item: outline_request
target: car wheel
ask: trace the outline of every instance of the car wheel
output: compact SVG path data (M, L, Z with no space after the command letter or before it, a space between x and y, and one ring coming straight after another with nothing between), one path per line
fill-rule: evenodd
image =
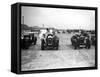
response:
M86 45L86 48L89 49L91 48L90 41L88 41Z
M44 47L42 45L41 50L44 50Z
M41 50L42 50L46 49L44 47L44 40L42 40L41 43Z
M36 45L36 41L34 41L34 45Z
M87 48L90 49L91 47L90 43Z
M77 49L77 46L74 46L74 49Z

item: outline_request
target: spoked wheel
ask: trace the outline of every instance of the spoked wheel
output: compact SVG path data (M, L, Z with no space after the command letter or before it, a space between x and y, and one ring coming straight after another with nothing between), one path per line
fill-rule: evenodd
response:
M75 44L74 47L74 49L77 49L78 47L79 46Z
M87 40L86 47L88 49L92 48L91 47L90 40Z
M86 45L87 50L88 49L92 48L91 47L90 43L89 45Z
M77 49L77 46L74 46L74 49Z
M42 40L41 43L41 50L42 50L46 49L44 47L44 40Z

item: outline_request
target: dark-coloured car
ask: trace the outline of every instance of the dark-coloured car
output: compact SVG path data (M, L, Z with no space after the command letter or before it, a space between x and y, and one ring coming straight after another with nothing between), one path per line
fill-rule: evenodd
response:
M89 35L86 33L82 34L74 34L76 35L72 36L71 40L72 46L75 48L73 49L84 48L82 47L89 49L90 49L91 45L91 41Z
M26 35L22 35L21 40L21 48L24 49L28 49L32 44L32 42L35 46L36 45L37 39L33 34L30 34Z
M58 50L59 44L59 39L56 35L50 34L48 34L46 38L41 39L41 48L42 50L49 49L54 49ZM45 36L45 35L44 34L44 36Z

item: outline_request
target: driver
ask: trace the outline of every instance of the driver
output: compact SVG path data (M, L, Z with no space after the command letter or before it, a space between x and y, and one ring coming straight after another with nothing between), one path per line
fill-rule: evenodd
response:
M45 31L41 32L40 37L41 41L43 38L45 40L49 33L50 34L51 34L50 30L47 28Z
M48 28L46 29L45 38L49 35L47 34L52 34Z

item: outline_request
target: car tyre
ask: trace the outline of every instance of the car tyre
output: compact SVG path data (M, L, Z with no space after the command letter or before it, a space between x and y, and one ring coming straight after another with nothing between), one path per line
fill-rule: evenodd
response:
M44 47L44 40L42 40L41 43L41 50L42 50L46 49Z

